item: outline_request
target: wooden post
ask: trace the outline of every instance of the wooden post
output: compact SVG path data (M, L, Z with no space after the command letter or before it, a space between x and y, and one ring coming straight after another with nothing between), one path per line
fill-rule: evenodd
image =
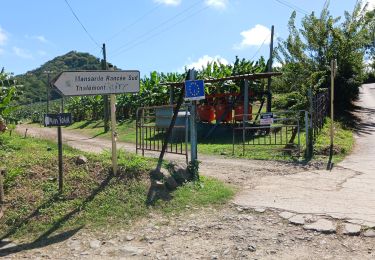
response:
M108 99L108 95L103 95L103 102L104 120L104 131L107 132L109 131L109 112ZM102 50L103 52L103 59L102 68L103 70L107 70L106 50L106 47L104 43L103 44Z
M272 97L271 86L272 78L270 77L268 78L267 91L267 112L271 112L272 102ZM274 30L274 26L272 25L271 29L271 33L270 50L270 56L268 66L268 72L272 72L273 56L273 48Z
M306 148L306 158L310 158L310 141L311 141L309 137L310 137L309 130L309 124L308 111L305 111L305 132Z
M331 105L331 125L330 134L331 136L330 140L330 144L333 148L334 136L334 84L336 65L336 60L332 60L331 63Z
M117 150L116 141L117 137L116 128L116 108L115 106L116 102L116 98L114 94L111 94L110 97L111 118L112 140L112 165L113 173L116 174L117 174L118 169L117 154Z
M58 180L59 180L58 184L59 194L62 194L63 190L63 159L62 142L62 131L61 126L58 126L57 130L58 132L58 165L59 175Z
M243 129L242 133L243 149L243 155L245 155L245 148L246 136L246 132L245 128L247 124L248 118L249 109L248 111L249 103L249 81L246 79L244 79L244 101L243 106L244 104L243 121Z
M173 105L174 103L174 87L172 86L170 86L170 91L169 89L170 93L169 91L170 98L169 96L170 101L170 105Z
M59 188L59 193L62 194L63 192L63 156L62 137L62 130L61 126L58 126L57 130L58 132L58 160L59 178L58 176L59 184L58 182ZM63 113L64 107L64 102L62 97L61 102L60 113Z
M5 199L3 184L4 184L4 179L5 171L4 169L0 169L0 219L3 215L3 210Z
M331 95L330 106L331 118L330 137L330 152L329 159L327 167L327 169L332 169L333 165L332 160L333 155L334 135L334 78L335 80L337 61L335 60L331 60Z
M309 108L309 116L310 114L309 122L309 126L310 130L309 133L310 137L309 138L310 142L309 143L309 147L310 155L314 154L313 153L313 142L315 137L314 134L315 130L313 121L315 117L315 112L313 109L313 99L311 86L308 90Z

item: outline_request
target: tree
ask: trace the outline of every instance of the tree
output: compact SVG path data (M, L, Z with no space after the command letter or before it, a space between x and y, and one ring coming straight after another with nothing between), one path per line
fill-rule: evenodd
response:
M2 120L11 112L12 108L12 106L10 106L11 102L15 96L16 92L15 80L11 79L10 75L4 72L4 68L3 68L0 73L0 120Z
M364 71L364 58L370 42L370 32L369 27L372 21L360 1L357 2L352 13L345 12L343 22L341 17L333 17L329 11L329 0L326 4L318 17L313 12L302 19L300 30L295 25L296 12L293 12L289 21L289 35L287 39L280 42L277 48L277 58L283 65L282 71L284 74L282 78L276 81L277 85L276 90L281 91L294 92L298 92L303 99L300 102L304 103L305 109L307 104L307 89L311 88L315 91L322 87L328 87L330 84L330 70L329 68L331 59L337 59L338 67L335 85L335 110L339 113L343 112L349 108L354 100L358 99L359 88L365 78Z

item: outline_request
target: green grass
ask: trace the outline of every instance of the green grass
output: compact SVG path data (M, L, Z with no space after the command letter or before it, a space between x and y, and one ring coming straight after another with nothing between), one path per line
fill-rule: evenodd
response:
M260 146L246 145L245 155L243 155L242 149L242 145L235 145L235 155L232 156L232 135L224 136L219 134L209 139L201 138L203 139L198 140L198 151L203 154L218 155L224 155L229 157L238 157L252 159L275 160L273 159L293 160L290 156L282 153L281 150L284 146L280 145L276 146ZM65 129L73 130L92 137L94 136L109 139L112 137L110 132L105 133L103 130L104 125L102 121L80 121L82 122L77 122ZM117 125L118 140L124 142L135 143L136 135L135 120L127 120Z
M236 144L234 148L234 155L232 155L232 133L227 133L223 134L219 133L208 139L202 137L198 141L198 152L204 154L251 159L268 160L277 160L296 161L297 157L289 155L282 151L285 145L245 145L245 155L243 152L243 148L241 144ZM354 141L351 131L343 128L342 124L336 123L336 127L335 148L337 152L334 157L334 162L340 161L351 151ZM75 123L66 129L77 131L89 136L96 136L110 139L112 134L103 132L103 121L83 121ZM325 160L326 150L329 145L329 128L330 122L328 118L322 131L319 135L314 148L315 158ZM119 141L135 143L136 135L135 120L128 120L118 124L117 130ZM305 148L305 133L301 132L300 138L301 142L301 156L303 156ZM255 144L259 140L263 143L263 138L257 138ZM236 141L240 141L241 137L237 137ZM296 137L295 143L298 143Z
M333 162L337 163L343 160L345 156L349 154L352 150L354 145L354 137L352 131L343 127L342 123L338 122L334 122L334 149ZM330 138L330 129L331 121L328 117L324 126L322 130L319 134L317 138L316 143L314 147L314 154L317 159L325 159L329 156Z
M191 207L213 205L220 205L226 203L228 199L233 197L235 192L233 187L228 186L224 185L219 181L213 178L201 176L199 183L189 183L174 192L173 195L174 197L172 201L168 202L159 202L156 207L160 208L163 212L171 213L169 212L180 212L186 210L186 206Z
M156 160L143 158L129 153L120 152L119 157L120 174L114 176L110 174L111 162L111 156L109 152L98 155L81 152L68 147L64 145L64 187L63 194L59 195L57 179L58 171L57 148L54 143L31 138L24 139L19 136L0 135L0 167L5 167L8 171L5 181L6 208L4 217L0 219L0 238L5 236L16 238L22 241L36 241L52 239L54 235L68 236L83 227L91 229L115 229L128 226L137 219L148 216L152 212L167 214L171 212L182 213L190 206L199 208L209 205L220 205L226 203L234 194L234 189L217 180L203 177L201 183L189 184L181 187L171 194L172 200L165 202L159 202L154 206L147 206L146 201L150 184L148 173L155 165ZM89 159L89 164L77 166L74 162L74 158L81 153Z
M74 130L86 135L93 137L101 137L109 139L111 138L111 132L104 132L104 123L101 119L100 121L85 121L77 122L65 128L69 130ZM135 120L126 120L119 123L117 125L118 140L123 142L136 143L136 131Z

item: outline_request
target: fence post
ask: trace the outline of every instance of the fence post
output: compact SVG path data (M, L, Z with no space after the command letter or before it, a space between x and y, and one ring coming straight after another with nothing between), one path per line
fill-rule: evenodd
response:
M312 89L310 88L308 89L309 107L309 113L311 118L310 118L309 122L309 126L311 130L311 133L309 133L310 136L309 141L310 139L309 147L310 155L312 155L313 147L316 136L316 127L315 123L316 119L316 115L317 111L314 111L313 106L313 100Z
M191 104L190 117L190 127L191 151L191 160L192 162L196 161L198 157L197 152L197 134L196 117L196 113L197 101L193 100ZM195 80L196 78L194 69L193 69L189 71L189 80Z
M5 200L4 189L3 185L4 183L4 179L3 179L5 174L5 170L4 169L0 169L0 218L2 217L4 213L3 214L3 209L4 205L3 207Z
M310 158L311 155L310 150L310 143L311 139L310 141L309 126L309 122L308 111L305 111L305 132L306 146L306 150L305 155L306 153L306 158Z

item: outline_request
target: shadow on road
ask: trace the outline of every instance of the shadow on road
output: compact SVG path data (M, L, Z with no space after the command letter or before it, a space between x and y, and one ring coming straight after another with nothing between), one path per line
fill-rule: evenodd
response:
M364 107L357 105L352 105L352 110L353 111L344 113L341 119L341 121L345 123L345 127L352 129L360 136L373 134L375 131L375 121L369 120L371 117L375 115L375 109L371 108Z

